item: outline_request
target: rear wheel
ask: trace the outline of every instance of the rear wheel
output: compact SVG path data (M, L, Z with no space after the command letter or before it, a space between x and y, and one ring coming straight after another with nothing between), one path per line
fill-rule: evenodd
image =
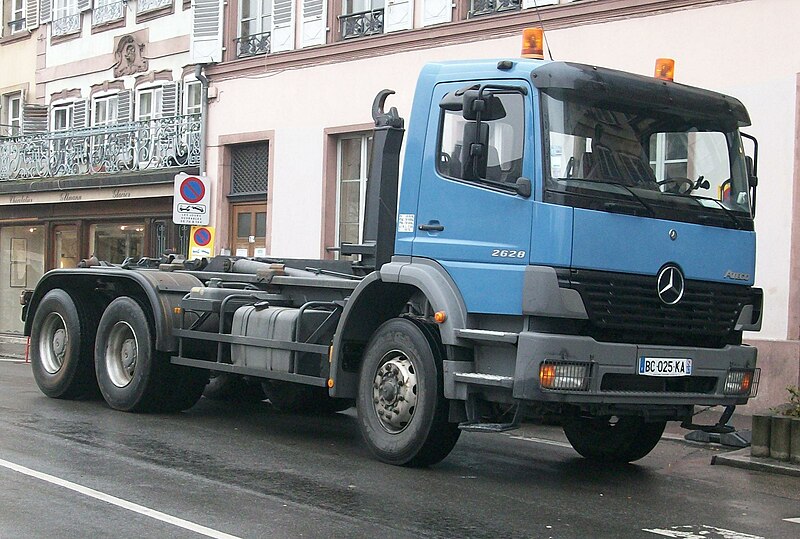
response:
M434 353L435 348L420 328L409 320L398 318L386 322L376 331L366 349L360 373L357 403L361 432L370 450L381 461L395 465L426 466L439 462L450 453L460 434L457 424L448 422L448 407L443 391L443 372L441 359Z
M564 422L563 429L572 447L585 458L596 461L621 463L634 461L643 458L657 445L665 428L666 421L645 422L644 418L632 416L602 416L598 417L573 417Z
M156 350L150 321L139 303L130 297L120 297L111 302L101 317L95 347L95 366L98 384L105 401L114 409L125 411L138 411L169 412L184 410L194 405L200 397L208 378L207 371L171 365L168 354Z
M32 325L30 356L33 374L39 388L47 397L67 399L77 398L90 393L96 386L92 357L92 350L97 324L96 316L92 310L76 302L70 294L61 289L54 289L47 293L38 306Z

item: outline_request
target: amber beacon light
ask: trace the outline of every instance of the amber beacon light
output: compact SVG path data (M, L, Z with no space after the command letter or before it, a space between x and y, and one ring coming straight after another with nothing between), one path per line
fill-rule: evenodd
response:
M673 59L665 58L659 58L656 60L655 73L655 78L668 81L674 81L674 73L675 63Z
M543 59L543 28L528 28L523 30L522 58L539 59Z

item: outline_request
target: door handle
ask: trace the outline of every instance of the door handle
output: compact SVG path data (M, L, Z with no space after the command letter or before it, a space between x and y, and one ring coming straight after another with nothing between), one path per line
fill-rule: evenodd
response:
M437 231L439 232L444 230L444 226L440 224L422 224L417 227L421 231Z

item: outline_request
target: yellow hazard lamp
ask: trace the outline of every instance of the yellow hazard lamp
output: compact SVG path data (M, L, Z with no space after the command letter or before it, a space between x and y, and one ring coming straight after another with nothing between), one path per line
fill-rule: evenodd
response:
M523 30L523 39L521 55L523 58L536 59L543 59L543 28L527 28Z
M546 360L540 364L539 375L540 386L544 389L557 390L588 391L589 387L591 366L589 363L553 360Z
M659 58L656 60L655 71L655 77L660 80L673 81L674 77L675 60L668 58Z

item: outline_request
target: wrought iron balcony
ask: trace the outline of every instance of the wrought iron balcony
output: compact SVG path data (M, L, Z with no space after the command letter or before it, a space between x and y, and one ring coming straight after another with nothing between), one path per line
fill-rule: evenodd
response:
M26 18L21 18L16 20L10 21L7 24L11 34L19 32L25 29L26 25Z
M522 7L522 0L470 0L470 4L469 17L473 17L486 15L503 12L520 10Z
M347 39L382 34L384 25L384 8L339 16L341 27L341 35L342 39Z
M116 21L121 19L124 17L126 1L120 1L109 3L95 7L92 12L92 26L95 27L110 22Z
M121 124L86 128L6 138L0 138L0 181L122 172L200 165L200 115L187 115Z
M268 54L271 49L271 32L265 32L241 37L235 39L237 55L238 58L263 54Z
M142 13L165 7L172 6L174 0L138 0L138 8L137 12Z
M65 16L58 19L54 19L52 22L52 36L59 36L66 35L80 31L81 20L81 16L79 12L74 14Z

